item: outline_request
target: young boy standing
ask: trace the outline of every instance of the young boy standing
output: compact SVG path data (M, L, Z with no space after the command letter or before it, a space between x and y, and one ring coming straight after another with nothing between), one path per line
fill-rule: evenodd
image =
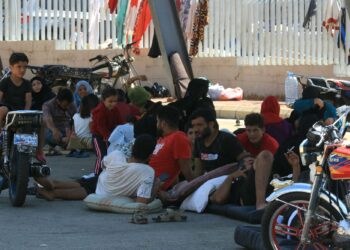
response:
M111 87L106 87L102 92L102 100L100 104L96 108L92 110L92 118L91 131L93 138L93 144L95 151L97 157L95 167L95 174L98 175L102 172L101 163L104 156L107 155L108 139L110 135L116 126L124 123L124 122L116 105L117 103L117 90Z
M27 56L23 53L12 53L10 57L9 61L11 73L10 77L3 79L0 83L0 126L1 128L4 119L9 111L20 110L26 109L26 110L30 109L32 100L31 89L31 85L29 81L23 78L26 72L26 68L29 61Z

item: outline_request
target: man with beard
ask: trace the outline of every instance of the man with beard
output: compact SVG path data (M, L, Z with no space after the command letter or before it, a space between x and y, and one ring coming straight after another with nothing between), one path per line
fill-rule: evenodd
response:
M196 139L194 149L194 155L195 175L196 177L227 164L234 163L248 155L244 150L244 149L234 135L226 132L220 131L216 118L215 110L209 109L197 109L192 115L190 119L191 122L196 135Z
M191 144L185 133L178 130L179 118L179 113L174 107L168 106L160 108L157 114L157 132L159 136L155 149L151 157L149 164L155 171L155 176L159 178L162 183L160 188L163 190L169 189L176 181L180 173L182 173L186 180L190 181L194 178L191 166Z

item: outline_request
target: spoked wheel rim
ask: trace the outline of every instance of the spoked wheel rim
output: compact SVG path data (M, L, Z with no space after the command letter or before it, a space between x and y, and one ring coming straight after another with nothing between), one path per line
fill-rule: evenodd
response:
M326 210L323 206L318 206L316 212L317 216L312 221L309 234L311 243L306 245L301 244L300 240L304 223L306 211L308 207L308 201L302 200L290 202L279 207L272 216L269 229L271 233L270 236L270 241L275 249L322 249L329 249L331 242L331 235L337 228L334 217L331 216L331 220L329 220L330 216L330 212ZM286 246L280 245L284 243Z

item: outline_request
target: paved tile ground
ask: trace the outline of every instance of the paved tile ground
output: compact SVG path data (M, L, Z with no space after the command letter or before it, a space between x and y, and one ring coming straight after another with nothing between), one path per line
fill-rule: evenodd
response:
M29 195L25 204L22 208L15 208L10 205L7 189L0 194L0 249L75 249L186 249L240 249L234 242L233 237L234 229L240 222L216 215L187 213L188 221L184 223L165 223L161 224L153 223L146 225L135 225L128 223L129 215L95 212L88 210L82 201L56 201L50 202L38 199ZM69 158L62 156L48 157L49 164L52 168L52 178L63 179L73 179L90 172L94 162L94 157L82 159Z

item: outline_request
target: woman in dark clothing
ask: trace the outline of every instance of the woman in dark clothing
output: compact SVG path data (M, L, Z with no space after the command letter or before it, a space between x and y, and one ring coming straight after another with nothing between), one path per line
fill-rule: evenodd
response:
M200 78L195 78L191 80L189 84L184 98L168 105L173 106L179 110L181 115L180 122L180 129L183 130L185 125L188 121L188 119L195 110L199 108L210 109L215 109L212 101L208 96L207 98L209 87L210 81L203 77L198 77Z
M315 122L319 121L319 117L315 114L304 114L298 121L298 127L295 135L290 137L283 142L279 147L277 151L274 156L273 166L272 171L273 174L277 174L280 176L286 176L294 172L285 155L290 149L300 157L299 147L301 143L306 137L307 132L312 126ZM297 172L301 173L308 170L308 166L302 166L302 164ZM293 176L293 179L299 179L299 176Z
M32 105L31 109L34 110L42 110L42 106L46 101L50 100L55 97L55 95L52 91L50 87L46 84L44 79L40 77L35 77L30 80L32 87Z

